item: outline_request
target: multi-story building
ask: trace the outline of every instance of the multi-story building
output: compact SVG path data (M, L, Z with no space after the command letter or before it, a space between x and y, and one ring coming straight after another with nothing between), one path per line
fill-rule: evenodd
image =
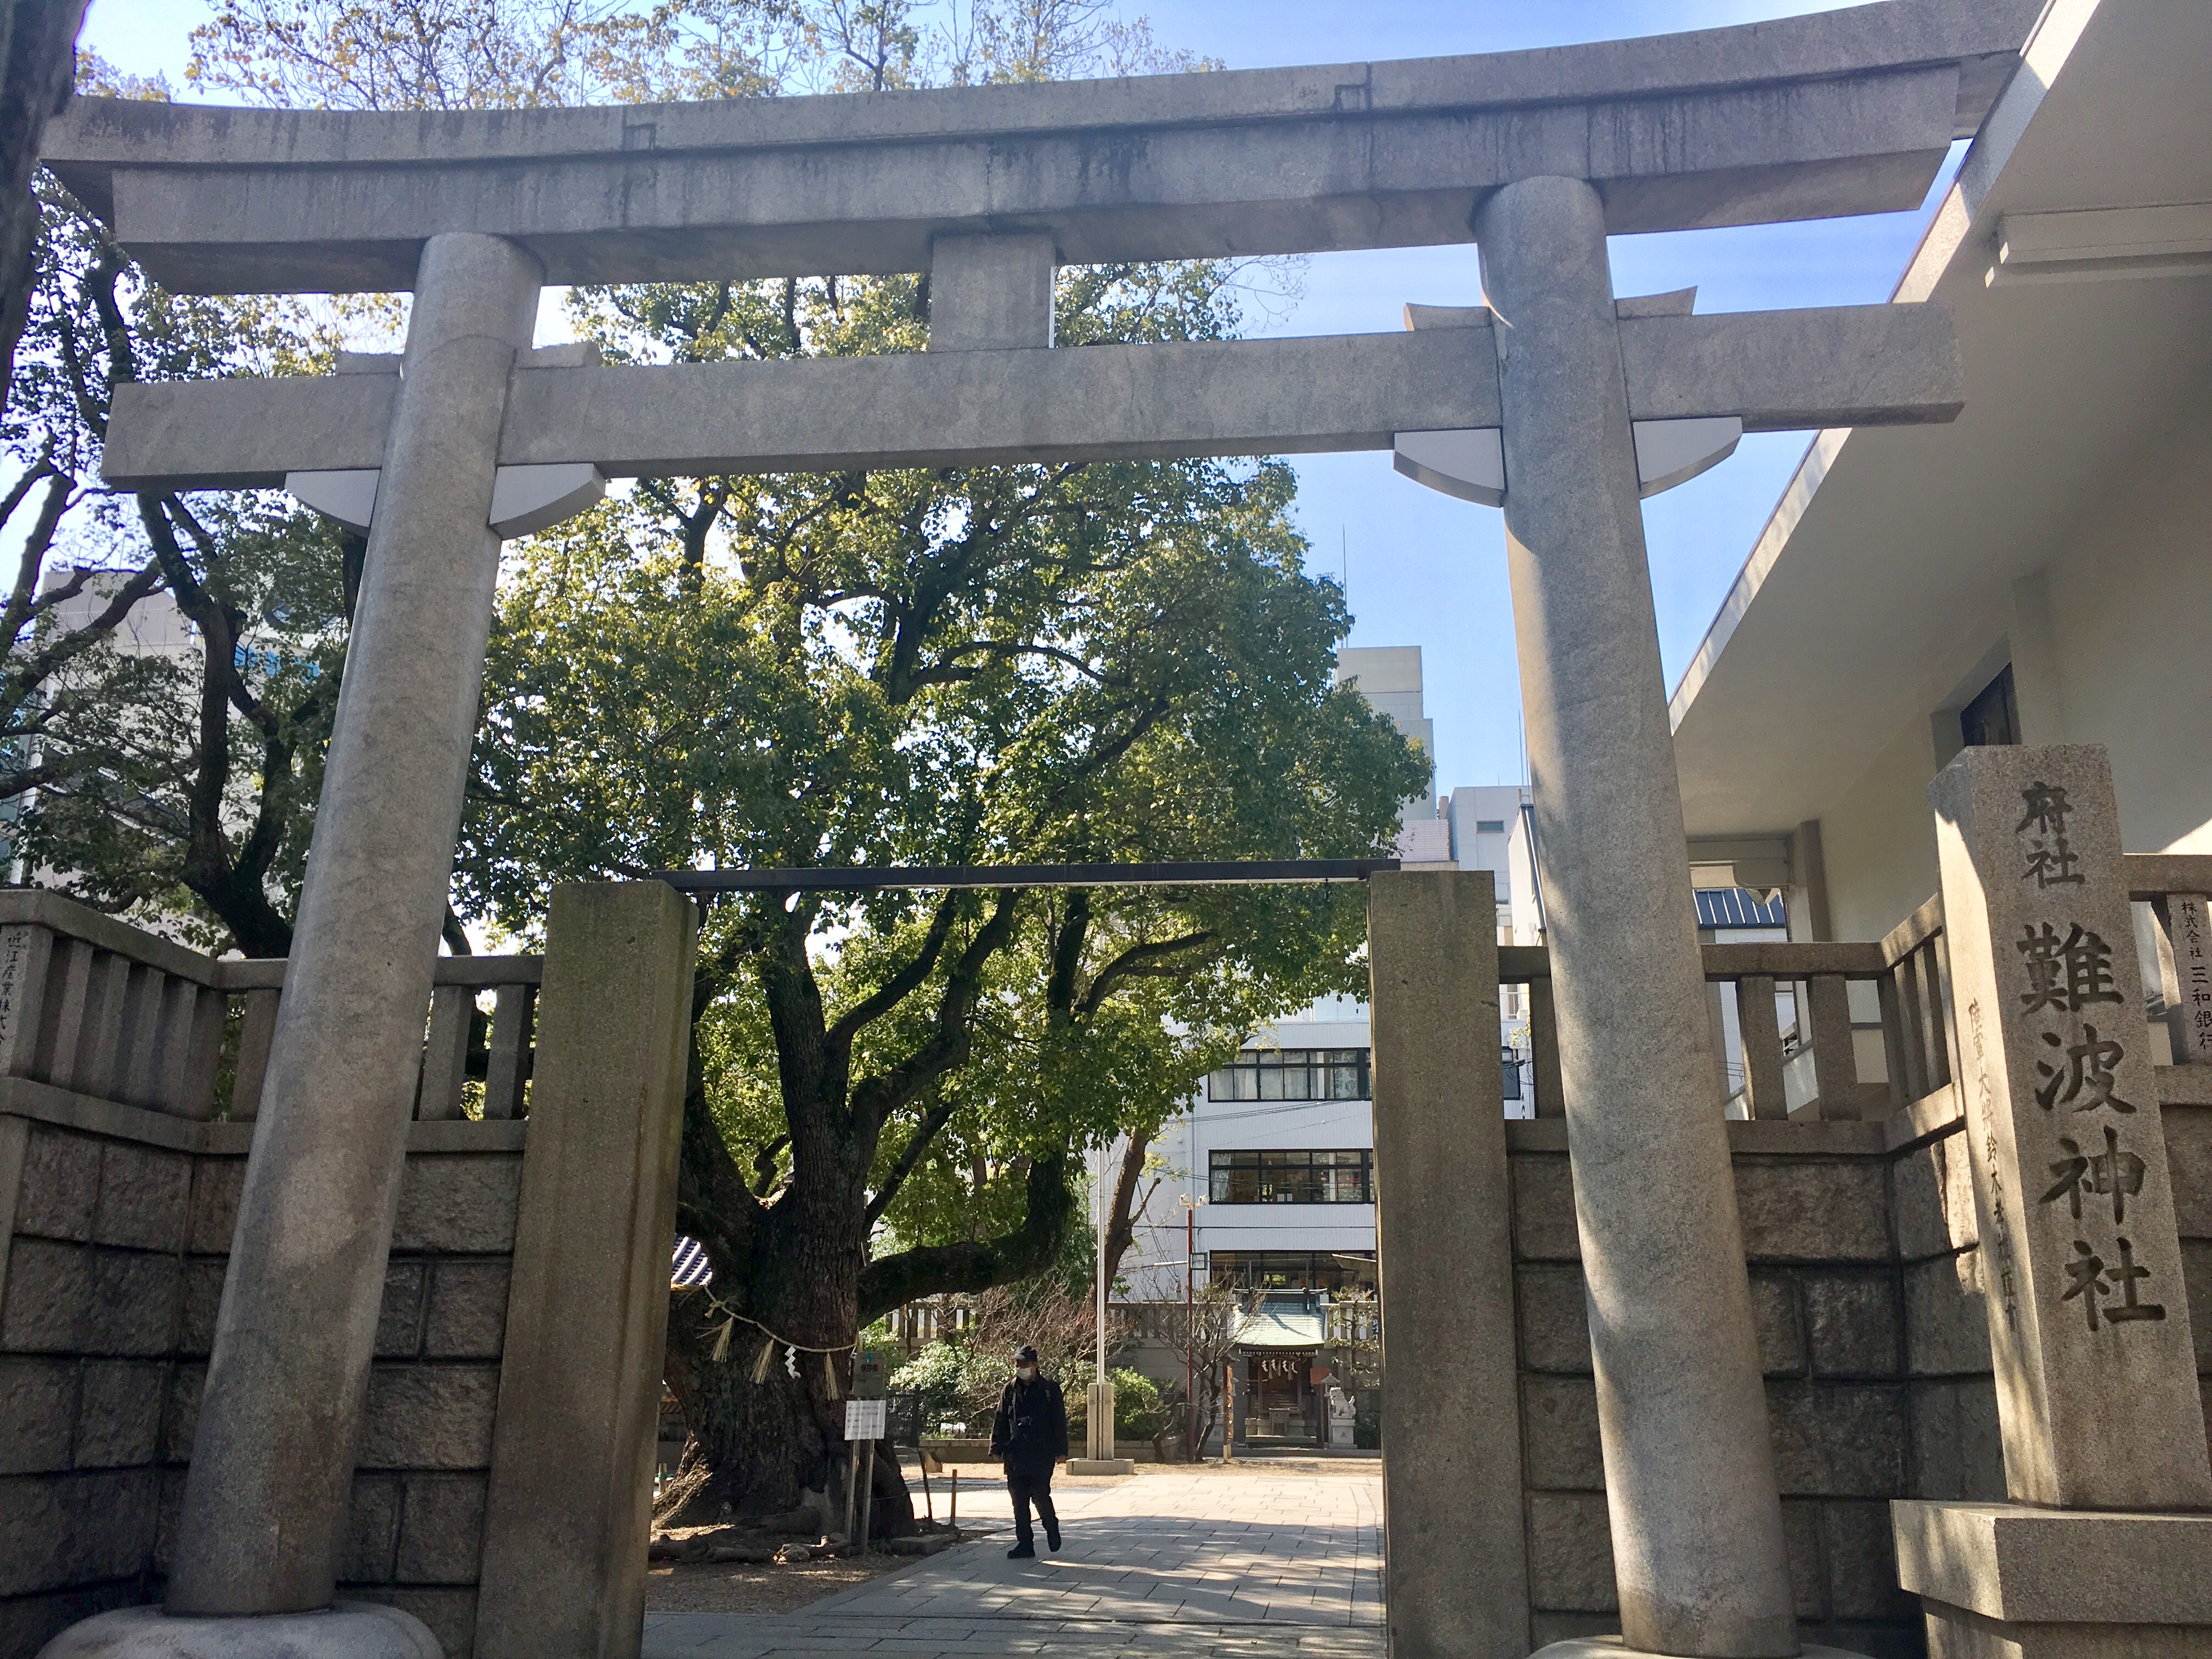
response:
M1311 1439L1322 1431L1321 1395L1329 1304L1375 1291L1376 1253L1369 1021L1363 1000L1327 998L1252 1038L1234 1062L1211 1075L1156 1145L1169 1169L1139 1219L1133 1248L1121 1265L1124 1298L1133 1303L1181 1302L1189 1282L1224 1284L1244 1292L1249 1309L1240 1359L1246 1394L1238 1419L1257 1437ZM1527 834L1520 809L1525 792L1509 785L1407 802L1398 848L1403 864L1498 871L1500 939L1535 933L1532 860L1516 888L1513 845ZM1434 725L1424 705L1419 647L1344 650L1336 672L1431 754ZM1182 1359L1155 1346L1146 1357L1180 1382ZM1525 1068L1504 1060L1509 1092L1525 1097ZM1526 1016L1516 1003L1502 1022L1504 1045Z
M111 635L112 648L131 656L156 656L181 659L195 655L201 647L198 634L165 588L158 588L133 605ZM88 628L105 611L131 573L126 570L93 570L81 591L53 607L48 623L58 634L68 635ZM15 827L27 803L21 795L0 803L0 863L10 884L52 884L58 878L58 872L25 870L15 854ZM46 569L42 586L48 592L65 585L80 573L76 568L58 565ZM133 920L163 932L160 919L142 916Z

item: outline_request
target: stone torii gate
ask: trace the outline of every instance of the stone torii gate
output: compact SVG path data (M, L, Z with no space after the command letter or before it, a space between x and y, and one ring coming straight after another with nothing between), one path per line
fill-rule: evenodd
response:
M1931 305L1696 317L1686 300L1615 301L1607 235L1914 208L1954 138L1972 134L2014 63L2036 0L1896 1L1769 25L1510 55L1098 82L628 108L392 114L239 110L83 100L48 134L46 160L159 282L198 293L412 289L404 358L348 360L332 377L118 386L103 471L111 485L169 489L283 486L370 533L350 653L168 1585L169 1622L137 1626L138 1650L273 1651L278 1615L330 1606L503 535L554 523L616 477L1391 449L1409 474L1504 510L1623 1632L1629 1649L1727 1659L1778 1659L1797 1649L1730 1166L1717 1104L1638 498L1725 455L1739 431L1949 420L1964 397L1947 317ZM1417 333L1052 349L1055 264L1476 242L1488 308L1413 313ZM617 368L530 348L542 284L922 271L932 280L928 353L854 360ZM1526 1638L1474 1607L1462 1623L1392 1620L1401 1650L1517 1656ZM394 1624L330 1619L331 1651L392 1653Z

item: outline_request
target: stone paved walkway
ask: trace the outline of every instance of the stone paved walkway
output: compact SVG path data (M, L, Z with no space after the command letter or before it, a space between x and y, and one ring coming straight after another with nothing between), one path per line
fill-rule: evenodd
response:
M1374 1464L1288 1463L1192 1468L1148 1467L1133 1480L1054 1487L1065 1548L1024 1562L1005 1559L1011 1536L1004 1530L817 1602L799 1613L767 1618L705 1613L649 1613L646 1620L644 1659L787 1659L836 1650L890 1659L1012 1655L1164 1656L1178 1659L1264 1654L1308 1659L1378 1659L1383 1650L1380 1593L1380 1480ZM963 1519L1006 1519L1004 1492L970 1493L963 1481Z

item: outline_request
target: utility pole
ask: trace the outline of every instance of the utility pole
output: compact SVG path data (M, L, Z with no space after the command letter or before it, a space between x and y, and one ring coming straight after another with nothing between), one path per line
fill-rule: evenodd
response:
M1095 1184L1097 1219L1097 1346L1096 1383L1090 1415L1093 1458L1111 1459L1116 1455L1111 1419L1112 1400L1106 1364L1106 1332L1108 1312L1108 1290L1106 1276L1109 1201L1106 1191L1106 1169L1108 1149L1103 1143L1098 1151L1098 1176ZM1102 1421L1102 1410L1108 1414Z
M1186 1371L1187 1445L1191 1461L1197 1460L1197 1416L1194 1391L1194 1224L1195 1200L1185 1199L1187 1236L1186 1259Z

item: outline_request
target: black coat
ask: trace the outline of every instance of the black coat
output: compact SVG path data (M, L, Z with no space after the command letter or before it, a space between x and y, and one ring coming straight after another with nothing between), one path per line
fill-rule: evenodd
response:
M1010 1382L1005 1388L994 1420L990 1455L1013 1468L1033 1471L1048 1469L1056 1460L1067 1456L1069 1447L1067 1414L1060 1386L1049 1377L1041 1376L1033 1382Z

